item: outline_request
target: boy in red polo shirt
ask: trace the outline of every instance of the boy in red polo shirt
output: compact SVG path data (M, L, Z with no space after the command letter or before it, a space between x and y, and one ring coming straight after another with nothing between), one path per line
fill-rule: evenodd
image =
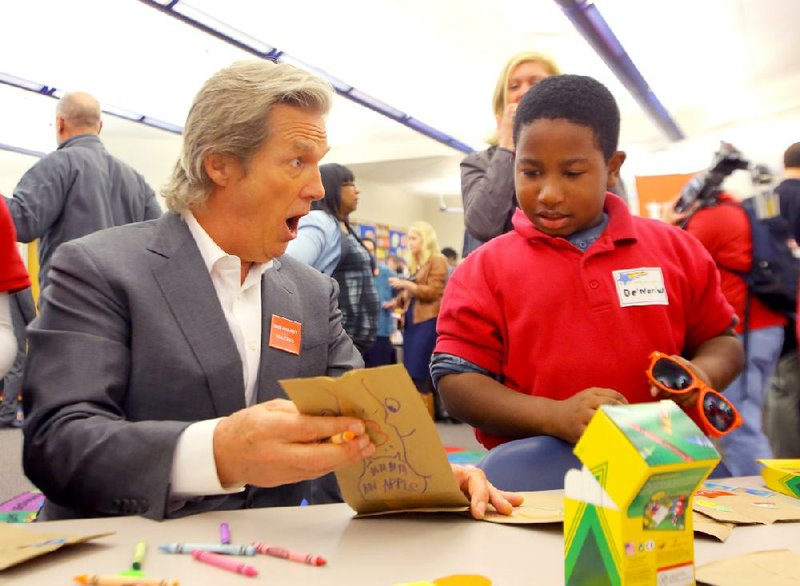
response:
M439 337L432 362L432 374L450 414L474 426L479 441L490 448L515 438L548 434L575 443L600 405L643 402L655 400L645 374L649 354L656 350L690 360L696 373L715 389L722 389L741 372L743 351L733 332L734 311L721 294L716 266L701 244L683 231L659 221L631 216L622 200L606 191L616 183L625 154L617 149L620 116L615 100L604 86L592 78L565 74L544 79L528 92L517 109L514 126L516 192L520 207L513 217L514 230L477 249L460 265L448 282L438 320ZM680 398L684 406L692 406L695 396Z

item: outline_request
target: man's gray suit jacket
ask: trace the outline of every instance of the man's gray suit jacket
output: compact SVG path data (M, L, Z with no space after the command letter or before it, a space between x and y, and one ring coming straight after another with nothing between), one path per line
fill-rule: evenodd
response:
M329 501L336 491L331 474L320 481L304 482L271 489L248 488L242 493L178 501L170 498L170 476L174 450L180 433L192 422L225 416L245 407L242 364L208 272L192 236L180 216L170 213L157 220L108 229L62 245L52 259L51 281L41 315L29 326L29 356L23 390L25 413L23 463L26 474L47 496L43 519L135 514L157 519L210 510L300 504L303 498L312 503ZM342 328L335 281L285 255L264 273L262 284L262 351L256 389L258 402L287 397L276 381L286 378L341 374L363 362ZM301 350L299 356L267 346L272 314L302 323Z

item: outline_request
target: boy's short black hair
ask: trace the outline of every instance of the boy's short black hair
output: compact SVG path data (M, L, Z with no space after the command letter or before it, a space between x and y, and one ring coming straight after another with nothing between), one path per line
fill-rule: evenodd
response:
M457 260L457 254L455 250L451 247L445 247L441 249L441 254L445 256L447 258L453 260Z
M575 75L557 75L542 79L527 92L519 103L514 117L513 139L516 146L521 129L539 119L561 119L591 128L594 132L597 144L604 154L606 160L610 159L618 146L620 123L619 109L613 96L605 86L591 77Z

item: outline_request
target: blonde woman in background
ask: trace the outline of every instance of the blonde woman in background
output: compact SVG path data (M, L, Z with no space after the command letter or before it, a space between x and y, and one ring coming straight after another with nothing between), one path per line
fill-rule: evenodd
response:
M415 222L410 226L408 235L409 263L410 279L390 277L389 282L393 288L401 291L397 297L385 306L392 308L399 308L404 312L403 349L403 362L418 390L424 394L430 409L433 397L433 387L430 376L429 365L436 339L436 322L448 272L448 264L441 252L433 226L425 222Z
M553 60L541 54L530 52L524 52L515 55L506 63L498 78L493 97L493 106L497 127L488 141L490 145L488 149L469 154L461 163L461 179L465 224L463 258L483 243L512 229L511 217L517 204L515 195L513 167L514 163L513 128L514 113L521 98L530 88L544 78L562 73Z

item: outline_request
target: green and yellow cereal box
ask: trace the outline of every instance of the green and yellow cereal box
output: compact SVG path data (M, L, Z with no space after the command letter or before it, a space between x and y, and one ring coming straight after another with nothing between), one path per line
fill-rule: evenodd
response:
M694 547L692 523L692 494L719 462L719 455L711 442L694 423L672 400L634 405L600 407L574 449L584 466L582 470L571 470L565 479L565 577L567 585L602 584L625 586L681 586L694 584Z

